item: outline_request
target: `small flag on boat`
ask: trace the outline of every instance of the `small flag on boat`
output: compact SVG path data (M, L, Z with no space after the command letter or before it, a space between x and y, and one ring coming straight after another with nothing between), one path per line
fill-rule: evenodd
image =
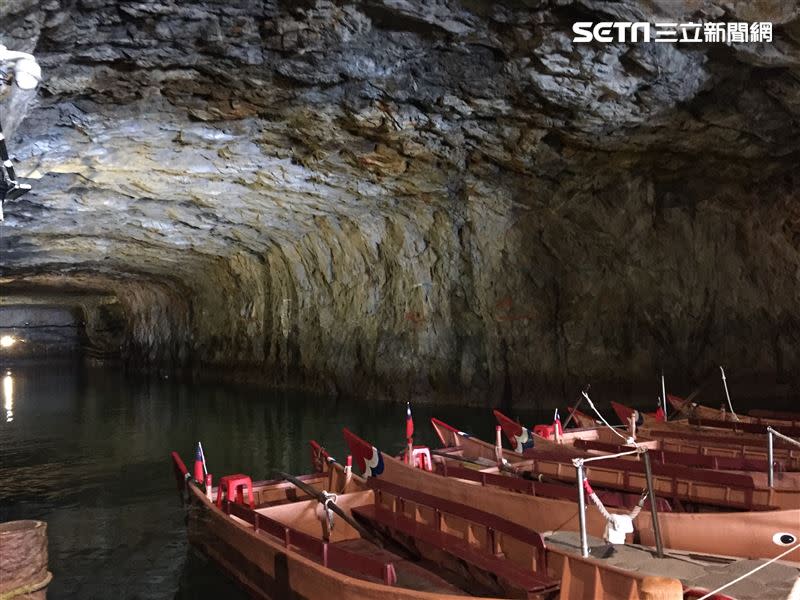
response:
M529 429L515 422L499 411L493 410L494 414L504 433L517 453L522 453L526 450L534 447L534 438Z
M658 401L657 409L655 413L655 418L657 422L663 422L666 420L665 416L665 412L663 406L661 398L659 398Z
M407 403L406 426L406 438L411 439L414 434L414 425L410 403Z
M203 483L205 479L204 474L204 460L202 447L199 441L196 448L196 455L194 463L194 479L199 482Z
M345 428L343 431L345 439L350 449L350 452L357 466L362 473L364 477L375 477L380 475L384 469L384 463L382 454L378 449Z

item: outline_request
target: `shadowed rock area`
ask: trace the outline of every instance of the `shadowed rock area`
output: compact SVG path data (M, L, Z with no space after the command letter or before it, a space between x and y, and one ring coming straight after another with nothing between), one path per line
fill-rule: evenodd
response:
M769 392L796 389L800 350L800 9L796 2L716 0L569 1L365 0L361 2L25 0L0 7L0 44L35 53L45 72L38 100L9 142L21 175L33 178L34 191L7 206L0 244L2 295L57 294L61 286L114 297L124 317L124 334L114 342L133 364L242 375L273 384L309 387L368 398L427 399L532 405L573 394L587 381L620 395L642 390L656 398L656 376L662 369L676 388L694 386L720 363L740 378L757 377ZM573 44L573 21L773 21L773 42L740 44Z

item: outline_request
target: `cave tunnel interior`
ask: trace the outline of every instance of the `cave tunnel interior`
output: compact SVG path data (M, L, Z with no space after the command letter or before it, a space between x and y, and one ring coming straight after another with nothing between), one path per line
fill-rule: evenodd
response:
M796 395L800 341L799 284L800 23L793 3L642 3L388 2L201 1L177 3L68 1L5 3L0 10L0 44L35 55L43 71L37 91L3 87L0 116L15 170L33 190L6 202L0 233L1 329L29 340L12 348L19 354L77 351L147 369L214 372L353 397L466 403L538 405L550 398L565 399L590 381L611 395L645 393L663 371L682 393L704 384L722 364L746 389L785 399ZM641 19L725 18L774 23L774 38L768 44L574 44L570 28L574 20L621 19L634 13Z
M800 1L770 0L0 0L0 520L46 520L50 545L38 545L51 569L48 598L244 599L246 595L189 544L209 538L190 532L202 519L182 504L186 494L205 504L205 475L250 474L253 482L323 467L309 462L308 441L319 440L343 466L354 453L341 434L344 426L367 438L368 460L389 479L391 455L439 446L429 417L444 419L473 441L500 435L490 407L546 433L587 390L599 408L588 417L586 444L629 444L636 420L615 419L612 400L632 405L644 416L667 404L667 393L694 399L686 411L744 419L718 427L755 427L755 452L719 442L719 457L705 454L715 438L685 421L674 428L699 442L651 443L670 478L661 488L676 510L663 521L665 538L681 534L692 543L676 548L682 574L700 572L701 559L715 553L705 581L678 581L676 598L729 579L714 568L754 569L754 547L765 560L797 542L800 478L787 467L772 490L767 434L751 409L800 413ZM512 569L539 567L543 537L578 532L584 489L571 461L547 474L507 470L522 437L507 436L512 446L504 456L494 445L477 462L508 488L495 493L491 485L434 485L508 522L519 518L536 545ZM210 556L254 588L273 582L265 564L279 563L278 585L303 584L328 560L316 565L284 536L272 562L256 531L214 509L211 529L223 542ZM748 37L769 23L769 39L662 43L643 39L577 40L578 23L740 24ZM785 599L796 565L771 564L731 593L744 600ZM458 547L486 542L485 566L505 560L489 523L467 526ZM582 563L563 577L589 590L620 581ZM324 598L419 597L398 586L347 596L348 583L326 586ZM639 473L607 492L629 508L644 505ZM180 503L176 502L171 451L195 461L196 487L175 462ZM273 515L307 498L281 481ZM566 473L553 498L536 499L550 477ZM799 456L776 444L780 464L800 469ZM0 599L9 597L2 577L7 556L0 536ZM462 522L420 506L427 521ZM470 596L498 582L487 570ZM594 427L604 415L630 431ZM719 464L737 465L736 490ZM358 499L374 493L347 475ZM588 446L566 448L570 459L588 456ZM458 578L474 570L457 556ZM599 536L607 522L590 512ZM501 588L527 598L530 589ZM713 461L715 472L693 478Z

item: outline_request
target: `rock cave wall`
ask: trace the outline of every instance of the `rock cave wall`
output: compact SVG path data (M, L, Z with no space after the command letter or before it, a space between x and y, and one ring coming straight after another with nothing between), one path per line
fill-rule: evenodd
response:
M539 405L571 396L588 380L610 397L640 392L656 395L655 377L662 368L678 390L694 385L721 363L732 373L796 388L800 353L800 203L800 125L800 10L796 3L699 0L681 5L667 2L515 2L366 0L361 2L28 0L0 8L0 43L36 54L45 70L38 101L10 140L21 174L34 178L34 192L8 205L0 244L3 285L100 288L116 296L126 319L123 353L131 363L240 374L274 384L302 386L371 399L404 399ZM760 44L572 44L572 21L629 20L773 20L774 41Z

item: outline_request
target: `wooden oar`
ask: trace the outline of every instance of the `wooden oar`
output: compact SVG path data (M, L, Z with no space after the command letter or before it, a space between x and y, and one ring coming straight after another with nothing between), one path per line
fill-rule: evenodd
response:
M558 480L554 479L539 474L535 474L531 471L523 471L513 468L512 463L506 464L504 463L499 465L489 459L480 460L459 456L455 456L449 453L437 450L430 450L431 454L451 459L451 460L473 464L483 467L498 467L500 470L524 479L535 480L544 483L562 483Z
M371 532L362 526L343 510L334 502L327 502L328 498L322 493L299 479L289 474L279 471L275 471L275 475L291 483L308 495L314 498L326 508L331 510L338 515L353 528L364 538L378 546L383 548L383 543Z
M692 402L706 384L710 378L710 374L701 381L700 385L695 388L685 399L685 402L673 417L673 419L678 418L682 416L686 416L686 410L691 407ZM666 397L664 400L666 401Z
M579 396L578 400L573 407L573 412L570 413L567 419L563 425L563 428L566 428L572 420L574 416L574 411L576 411L583 401L584 397L583 393L588 393L591 384L587 384Z
M430 453L433 455L439 456L457 461L469 463L484 467L492 467L497 466L495 462L488 459L480 460L456 455L443 451L434 449L430 449Z

